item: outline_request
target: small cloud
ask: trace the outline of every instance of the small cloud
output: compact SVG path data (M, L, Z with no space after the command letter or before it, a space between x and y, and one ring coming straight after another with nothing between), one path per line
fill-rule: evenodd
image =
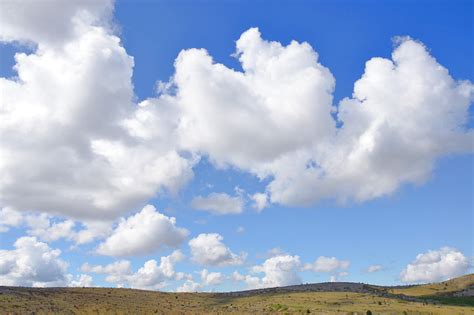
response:
M265 208L268 206L268 195L265 193L256 193L252 195L251 194L250 199L254 202L252 206L252 207L256 209L259 213L260 212Z
M235 232L240 234L245 232L245 228L242 226L238 226L236 230L237 231Z

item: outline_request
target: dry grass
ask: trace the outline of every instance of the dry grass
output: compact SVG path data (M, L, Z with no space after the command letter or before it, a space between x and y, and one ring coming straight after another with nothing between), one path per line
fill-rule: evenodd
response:
M427 295L431 296L448 292L443 282L439 284L383 290L381 288L381 294L354 292L305 292L253 293L247 296L232 296L228 294L198 293L168 293L127 289L95 288L52 288L48 289L30 288L0 288L0 314L44 314L51 313L74 314L230 314L365 314L369 310L374 314L474 314L474 307L470 306L448 305L423 301L409 301L392 296L388 291L398 294L422 296ZM447 282L451 293L474 286L474 274ZM471 296L463 299L473 299Z
M451 293L461 291L474 284L474 274L472 274L450 280L438 283L430 284L415 286L409 288L395 289L390 289L389 292L396 294L403 294L409 296L430 296Z

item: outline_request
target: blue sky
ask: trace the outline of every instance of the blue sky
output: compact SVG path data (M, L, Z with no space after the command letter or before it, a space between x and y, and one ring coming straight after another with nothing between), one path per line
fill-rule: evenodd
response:
M472 272L473 256L473 197L472 113L473 87L472 2L466 1L278 1L272 4L264 1L116 1L101 1L94 5L73 2L70 6L53 1L22 11L12 2L14 20L5 18L0 33L0 76L18 84L18 89L1 80L0 118L7 122L1 132L0 169L5 175L0 184L0 266L7 266L0 275L0 285L79 285L118 286L170 290L233 290L308 282L349 281L391 285L437 281ZM288 105L293 112L304 109L296 122L287 111L275 124L266 125L265 117L254 117L236 107L258 104L268 98L269 115L281 115L276 108ZM150 280L137 271L147 262L177 253L170 272L151 268ZM52 270L36 278L10 262L23 257L32 264ZM59 35L47 27L49 19L64 10ZM80 232L95 222L99 227L88 241L78 241ZM314 165L317 175L305 168L286 171L301 162L300 153ZM241 56L257 62L246 69L235 55L236 43L242 47ZM396 75L388 74L374 57L396 60L391 66ZM222 68L208 64L194 48L203 48ZM371 153L360 153L364 136L373 139ZM349 105L340 105L345 97L369 111L359 113ZM131 264L124 271L105 266L126 259ZM270 142L258 134L258 125L276 136ZM305 83L312 80L330 85L335 78L335 90ZM266 203L259 210L252 198L260 192ZM342 119L332 131L319 131L336 118ZM281 43L281 50L266 51L268 41ZM172 88L157 92L159 82L169 82ZM273 93L287 85L294 87L275 98ZM276 71L278 79L252 74ZM319 103L327 118L312 117L311 109L320 114ZM57 224L70 219L73 225L60 230ZM14 59L16 52L25 52L31 59ZM146 216L142 208L148 204L157 208ZM353 93L354 83L363 77L358 93ZM44 251L55 257L47 261L39 258ZM121 133L122 121L128 121L127 134ZM353 165L348 155L362 155ZM287 46L293 40L308 46ZM204 269L215 273L210 277L200 274ZM22 238L32 244L13 245ZM231 70L249 74L242 79ZM285 65L284 52L293 53ZM193 248L192 241L208 238ZM21 75L11 67L20 63ZM264 64L277 54L275 64ZM318 68L308 80L303 76ZM396 36L410 37L395 43ZM218 204L213 194L225 199ZM143 108L143 122L137 108ZM256 133L248 138L246 129ZM338 131L343 124L347 134ZM260 60L258 53L269 55ZM250 31L257 26L260 34ZM242 122L238 117L252 117ZM130 219L138 213L137 222Z

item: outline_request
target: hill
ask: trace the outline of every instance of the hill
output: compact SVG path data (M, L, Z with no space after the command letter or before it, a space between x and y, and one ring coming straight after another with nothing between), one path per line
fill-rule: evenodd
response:
M390 288L389 291L390 293L399 294L403 294L409 296L460 296L458 297L467 296L474 297L474 274L470 274L461 277L438 283L429 284L405 287L395 288Z
M359 283L347 283L341 282L297 285L293 286L225 293L172 293L116 288L42 288L0 287L0 313L27 314L59 313L64 314L127 314L131 313L152 314L270 314L278 313L295 314L309 313L328 314L366 314L369 310L374 314L474 314L474 274L435 284L397 287L387 287L370 285Z

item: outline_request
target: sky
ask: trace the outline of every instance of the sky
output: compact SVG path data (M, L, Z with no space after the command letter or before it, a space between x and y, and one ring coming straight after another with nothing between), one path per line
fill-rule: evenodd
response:
M100 286L172 291L230 291L317 282L342 281L395 285L441 281L473 272L474 261L473 174L473 116L474 110L472 1L275 1L115 1L5 0L0 3L0 285L37 286Z

